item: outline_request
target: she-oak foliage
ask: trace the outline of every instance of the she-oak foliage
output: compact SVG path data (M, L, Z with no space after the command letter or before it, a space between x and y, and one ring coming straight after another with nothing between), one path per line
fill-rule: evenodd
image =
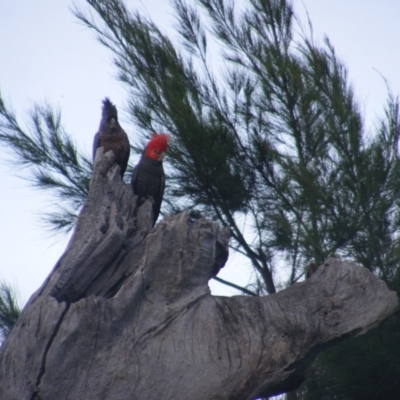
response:
M18 318L21 312L17 299L18 297L16 290L9 284L4 282L0 282L0 344L5 340Z
M364 127L364 119L347 79L347 72L327 38L321 46L303 31L289 0L249 0L236 9L232 2L222 0L172 1L176 16L176 38L167 37L151 20L129 10L121 0L89 0L87 10L75 8L73 12L81 22L96 32L99 41L112 52L119 79L129 92L129 112L141 135L141 142L134 136L130 140L138 154L149 132L168 132L172 137L167 162L166 214L189 209L194 217L203 215L231 228L233 248L248 258L257 273L257 294L273 293L282 285L292 284L303 277L305 266L311 262L319 263L329 256L347 257L357 261L390 284L395 278L400 257L399 236L400 222L399 203L400 187L398 142L400 130L398 98L389 93L384 115L371 135ZM36 186L50 189L63 200L64 208L61 214L50 214L50 222L55 229L72 228L77 211L86 198L91 172L91 162L79 153L68 136L61 128L59 116L47 108L36 107L32 115L33 125L29 135L20 128L14 116L1 100L0 107L0 140L14 151L17 161L30 166ZM288 265L287 282L278 282L275 271Z

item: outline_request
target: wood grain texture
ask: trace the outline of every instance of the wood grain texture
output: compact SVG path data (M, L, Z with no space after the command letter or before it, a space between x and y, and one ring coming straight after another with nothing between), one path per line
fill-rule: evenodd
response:
M152 205L149 200L136 210L131 187L122 182L111 152L104 154L98 149L90 191L67 249L42 287L31 297L15 327L0 350L0 398L10 400L97 399L181 399L185 400L228 399L252 399L261 394L266 396L296 387L302 379L302 372L317 353L351 335L363 333L375 326L397 309L397 296L367 270L352 263L331 259L322 264L309 279L273 295L262 297L217 297L210 294L208 281L217 263L224 263L230 233L204 218L190 223L187 213L165 218L152 229Z

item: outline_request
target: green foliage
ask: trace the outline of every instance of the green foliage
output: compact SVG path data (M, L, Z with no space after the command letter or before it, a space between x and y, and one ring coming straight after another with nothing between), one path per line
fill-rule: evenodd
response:
M299 391L299 399L304 400L334 399L347 400L397 400L400 389L400 383L398 377L400 373L400 326L399 315L391 317L377 328L360 337L348 339L338 346L327 351L320 355L314 364L307 372L307 379Z
M237 11L232 3L219 0L198 0L196 5L180 0L173 1L179 45L161 32L157 26L137 13L131 13L120 0L90 0L90 11L74 10L77 17L97 33L100 42L113 52L120 80L131 93L130 113L145 137L150 131L168 131L174 138L169 155L168 184L166 196L167 212L177 212L184 209L212 218L231 228L234 249L248 257L261 279L262 290L273 293L278 283L274 273L277 263L285 259L291 268L289 284L303 277L304 267L311 261L318 263L329 256L351 257L386 279L393 275L398 258L395 252L395 238L399 233L399 210L397 200L399 193L398 143L399 123L398 100L389 94L386 113L375 135L369 139L365 133L362 115L347 80L347 72L328 40L322 45L315 44L312 37L296 34L296 17L290 2L281 0L251 0L242 11Z
M17 300L17 296L13 288L9 285L1 281L0 286L0 343L4 341L10 332L12 328L16 322L21 312Z
M59 205L58 209L47 214L43 217L50 227L57 231L62 229L68 230L73 227L77 216L77 212L83 204L87 196L92 169L92 163L88 158L78 153L74 143L61 126L61 117L60 113L53 111L50 106L35 105L30 113L29 134L21 128L13 112L7 108L0 94L0 142L12 152L13 157L11 161L20 171L21 167L25 167L27 172L24 177L33 185L42 189L50 190L53 196L57 198Z

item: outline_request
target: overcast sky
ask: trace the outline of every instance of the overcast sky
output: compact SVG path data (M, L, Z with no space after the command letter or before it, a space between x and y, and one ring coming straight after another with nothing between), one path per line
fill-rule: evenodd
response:
M73 2L57 2L53 0L2 0L0 4L0 88L7 104L11 104L21 123L26 122L26 114L33 102L44 100L61 109L64 128L72 135L78 147L90 155L93 137L98 127L102 99L108 95L119 108L123 127L132 136L135 129L122 112L126 105L126 96L123 88L115 79L115 70L112 64L110 53L95 40L91 31L79 24L68 8ZM294 0L295 7L306 26L305 13L306 8L314 28L314 36L321 40L326 33L349 71L349 76L362 109L366 114L370 129L382 111L386 96L386 88L380 73L389 81L394 95L400 93L400 2L396 0L302 0ZM1 199L0 216L1 225L0 238L0 280L6 280L19 288L22 304L40 286L65 249L69 236L51 234L40 224L40 215L49 205L49 196L30 187L29 183L17 176L24 176L24 171L7 164L7 148L0 152ZM129 6L151 16L158 25L170 33L173 20L167 1L153 0L141 1L129 0ZM228 265L219 276L243 285L247 284L250 266L244 266L239 258L231 255ZM235 290L213 283L213 293L226 295L239 294ZM75 3L84 6L85 1L79 0Z

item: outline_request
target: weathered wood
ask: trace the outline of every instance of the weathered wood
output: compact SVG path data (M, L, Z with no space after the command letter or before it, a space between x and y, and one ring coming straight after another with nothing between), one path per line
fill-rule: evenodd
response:
M351 335L363 333L378 324L397 309L397 296L367 270L352 263L329 259L308 279L276 294L260 298L237 296L231 298L211 296L207 281L226 261L229 232L204 219L190 222L186 213L164 218L155 228L151 229L152 209L150 200L137 210L131 186L123 184L111 152L104 154L99 148L89 195L67 249L42 287L31 297L15 327L0 350L0 398L12 400L93 399L191 399L252 399L261 394L266 396L293 388L300 382L303 370L319 351Z

